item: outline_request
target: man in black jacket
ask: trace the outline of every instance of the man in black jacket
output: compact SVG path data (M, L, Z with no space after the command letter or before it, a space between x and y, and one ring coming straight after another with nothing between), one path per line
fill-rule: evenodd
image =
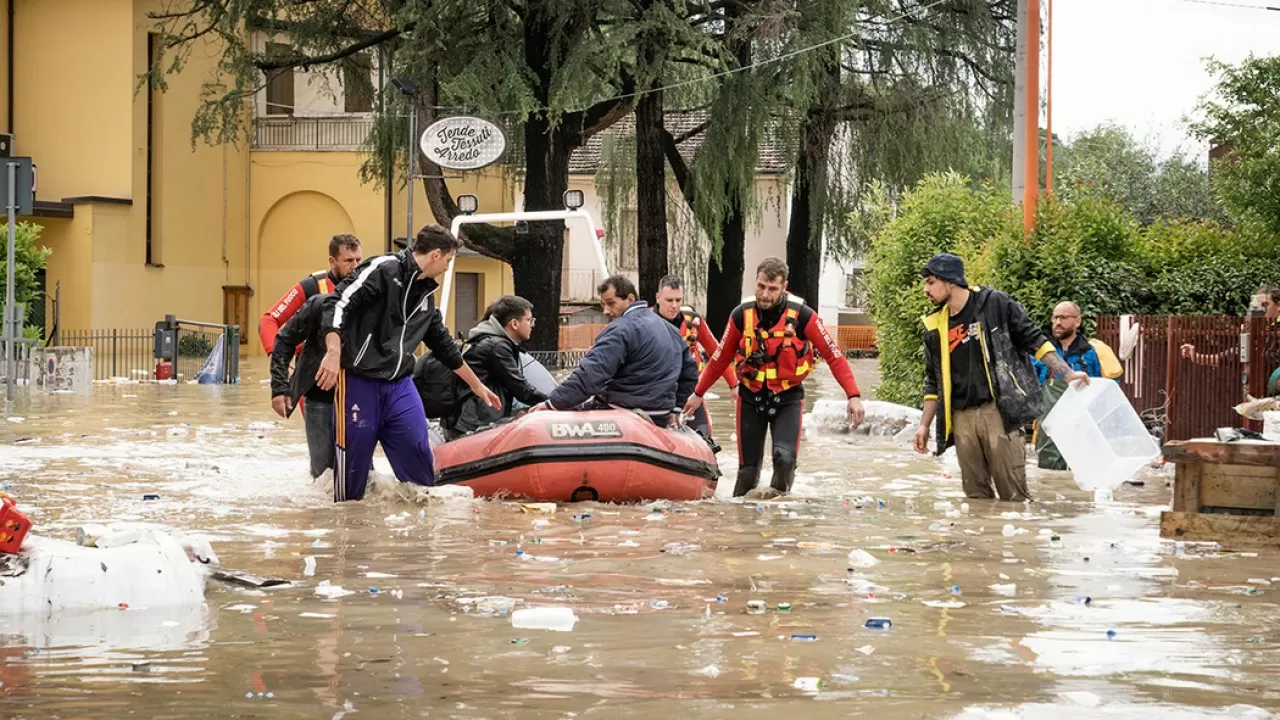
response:
M967 286L962 260L951 254L939 254L930 259L921 273L925 280L925 294L938 309L924 318L925 382L923 417L913 443L917 452L926 453L931 423L936 419L936 450L939 455L954 443L962 473L962 484L967 497L1021 501L1031 500L1025 478L1025 454L1020 429L1035 420L1042 408L1039 379L1031 363L1031 354L1068 382L1079 380L1088 385L1088 375L1070 368L1019 304L1001 291Z
M591 349L565 381L551 393L545 404L532 409L571 410L594 398L591 408L615 407L643 411L657 424L667 426L673 413L678 412L694 389L698 379L697 366L684 340L669 322L649 310L646 302L636 300L635 285L626 276L616 275L608 278L598 286L602 308L611 321L597 337Z
M486 318L469 332L463 357L483 383L498 394L502 402L501 409L490 408L472 393L467 393L461 398L456 416L444 424L446 438L451 440L512 415L512 404L515 399L528 406L533 406L546 401L546 394L534 387L526 380L520 358L520 345L530 338L535 322L532 303L522 297L509 295L497 299L486 312Z
M431 298L438 286L434 279L445 271L461 242L439 224L421 228L410 248L399 253L378 256L365 262L333 293L325 296L323 319L326 353L315 378L321 390L335 388L335 501L358 500L364 495L375 445L380 441L398 480L421 485L434 485L434 466L424 408L411 377L414 367L414 350L424 340L431 351L489 405L500 408L500 400L482 384L463 359Z
M320 389L315 383L315 377L325 354L325 344L321 333L324 295L313 295L286 322L276 333L270 359L270 372L273 410L283 418L289 417L302 397L306 398L304 423L310 458L310 474L315 478L333 466L334 440L333 391ZM294 357L296 348L305 343L304 349L296 364L293 374L289 376L289 366Z

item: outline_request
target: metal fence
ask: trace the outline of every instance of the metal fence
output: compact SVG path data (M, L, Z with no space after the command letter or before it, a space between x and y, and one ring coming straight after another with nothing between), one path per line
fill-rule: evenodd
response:
M104 330L67 330L61 332L61 344L66 346L89 347L93 348L94 380L121 378L139 381L154 379L156 375L155 329L108 329ZM174 377L180 381L194 379L220 338L224 336L224 360L218 382L238 383L239 327L176 320L176 357L172 358Z
M586 350L562 350L557 352L543 351L534 351L528 352L533 358L549 370L566 369L574 369L586 354Z
M177 357L173 358L175 379L184 380L193 379L199 372L220 338L224 338L223 345L224 360L221 373L217 380L221 383L238 383L239 335L239 327L183 320L175 320L177 349Z
M1265 386L1270 372L1280 365L1280 334L1262 318L1167 316L1133 316L1132 321L1140 325L1139 340L1130 358L1124 362L1125 373L1120 383L1133 406L1150 426L1162 430L1165 441L1211 436L1217 427L1248 427L1260 431L1260 423L1245 420L1233 409L1248 393L1256 397L1268 394ZM1105 315L1097 320L1095 336L1120 353L1121 318ZM1192 344L1205 362L1197 363L1183 356L1181 349L1184 344ZM1246 332L1249 339L1242 359L1242 336Z
M60 333L61 345L93 348L94 380L104 380L112 378L126 378L134 380L144 380L153 378L156 364L153 353L154 343L154 331L146 329L110 329L106 330L65 330Z
M351 151L362 149L373 127L373 119L366 117L299 117L255 118L253 128L253 149L282 150L318 150Z

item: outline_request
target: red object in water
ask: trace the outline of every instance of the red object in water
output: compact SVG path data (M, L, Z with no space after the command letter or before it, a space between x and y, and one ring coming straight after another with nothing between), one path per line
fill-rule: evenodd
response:
M155 371L155 380L169 380L173 378L173 363L168 360L162 360L157 363Z
M0 494L0 538L0 552L15 553L19 551L30 528L30 519L17 509L15 500L7 495Z
M477 497L507 497L552 502L591 500L626 503L660 499L695 500L713 496L720 473L714 454L701 436L689 430L674 431L659 427L636 413L619 409L581 412L547 411L527 414L507 424L434 447L437 485L455 484L471 487Z

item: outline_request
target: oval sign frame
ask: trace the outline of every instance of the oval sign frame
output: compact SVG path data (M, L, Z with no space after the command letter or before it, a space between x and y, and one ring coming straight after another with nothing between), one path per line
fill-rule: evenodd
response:
M439 120L428 127L420 136L420 148L426 158L443 168L453 170L478 170L499 161L505 153L507 146L505 135L497 125L481 118L470 116L455 116Z

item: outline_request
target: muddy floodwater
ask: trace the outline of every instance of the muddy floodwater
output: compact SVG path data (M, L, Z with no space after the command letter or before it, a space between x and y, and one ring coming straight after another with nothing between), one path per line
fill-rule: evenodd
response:
M794 494L785 503L730 500L737 463L726 389L712 404L724 474L715 500L654 506L574 505L550 514L524 511L519 504L427 495L388 483L389 467L379 453L374 489L366 502L335 504L309 476L301 418L281 422L270 411L264 362L246 362L241 386L97 385L90 395L35 395L18 400L0 426L0 483L19 500L41 534L72 539L79 524L131 521L207 535L225 567L293 581L286 587L258 590L209 581L204 608L152 610L134 607L75 617L0 618L0 718L606 718L1116 718L1271 717L1280 706L1280 552L1161 541L1157 519L1170 500L1169 476L1153 471L1099 505L1065 473L1030 471L1034 505L968 501L940 464L886 438L806 432ZM510 610L538 606L570 606L580 619L568 633L514 628ZM809 399L840 397L825 368ZM875 361L854 363L863 388L875 387ZM890 618L889 629L866 628L868 618ZM748 613L751 600L764 601L764 612Z

